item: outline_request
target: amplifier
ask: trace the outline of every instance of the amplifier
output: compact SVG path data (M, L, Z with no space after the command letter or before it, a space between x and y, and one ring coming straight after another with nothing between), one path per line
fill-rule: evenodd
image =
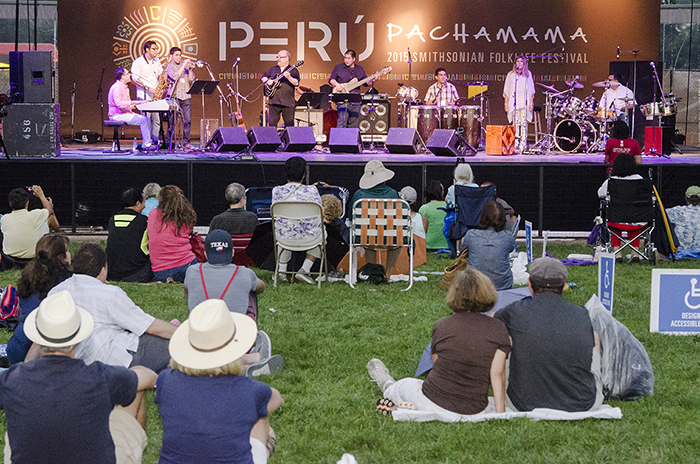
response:
M4 141L10 157L51 157L60 156L60 105L55 103L15 103L5 107L7 114L3 119L3 125Z

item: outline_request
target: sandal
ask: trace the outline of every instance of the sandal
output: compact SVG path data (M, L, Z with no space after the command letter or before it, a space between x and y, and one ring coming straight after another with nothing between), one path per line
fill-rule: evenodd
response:
M381 414L385 415L389 415L393 411L397 409L397 407L394 402L387 398L383 398L378 400L376 408Z

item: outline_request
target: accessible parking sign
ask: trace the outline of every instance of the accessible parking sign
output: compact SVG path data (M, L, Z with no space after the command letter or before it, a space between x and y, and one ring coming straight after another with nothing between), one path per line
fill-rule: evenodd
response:
M650 331L677 334L700 334L700 269L695 270L687 269L652 269Z

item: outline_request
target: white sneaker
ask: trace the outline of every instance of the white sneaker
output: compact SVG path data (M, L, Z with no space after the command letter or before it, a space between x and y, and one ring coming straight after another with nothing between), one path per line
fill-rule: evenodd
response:
M382 391L383 393L388 383L393 383L396 381L391 376L387 368L384 363L380 360L376 358L372 358L367 364L367 369L370 376L373 381L376 382Z
M301 270L294 274L296 278L300 280L309 284L313 284L315 283L311 277L310 277L308 272Z
M263 361L270 357L271 357L271 341L268 335L264 331L260 330L257 333L255 345L252 352L256 352L260 354L261 361Z
M274 355L259 362L247 366L245 370L245 374L247 377L254 378L260 375L267 375L274 374L281 371L285 365L281 355Z

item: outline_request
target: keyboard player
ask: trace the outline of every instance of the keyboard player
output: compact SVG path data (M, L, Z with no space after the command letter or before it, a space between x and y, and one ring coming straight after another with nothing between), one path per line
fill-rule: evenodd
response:
M131 80L131 74L125 67L120 67L115 72L115 82L111 87L108 94L108 102L109 110L108 115L110 120L120 121L125 122L129 125L139 126L142 134L142 149L147 150L154 148L151 138L151 119L146 116L134 113L138 101L131 101L128 84Z

